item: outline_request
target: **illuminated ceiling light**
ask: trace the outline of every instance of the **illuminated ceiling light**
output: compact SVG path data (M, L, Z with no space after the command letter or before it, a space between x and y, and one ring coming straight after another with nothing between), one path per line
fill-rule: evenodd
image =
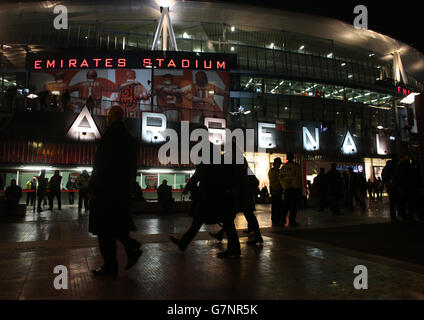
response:
M87 172L91 172L93 171L92 167L77 167L76 170L78 171L82 171L86 170Z
M172 4L172 0L157 0L157 3L162 7L170 7Z
M38 98L38 95L32 93L28 95L27 98L32 99Z
M380 125L376 127L378 128L376 129L383 130L384 128L384 127Z
M333 53L329 53L327 56L327 58L332 58L333 57Z
M342 63L341 66L346 66L346 63Z
M303 44L299 49L299 50L303 50L305 47Z
M234 32L235 30L235 26L231 26L231 32Z
M244 115L247 115L251 113L251 110L248 110L244 112Z
M397 139L393 136L390 136L390 140L395 141Z
M363 97L361 96L363 95L359 95L354 98L356 99Z
M349 75L348 78L352 78L353 76L354 75Z
M236 50L235 49L232 45L231 50L232 51Z
M365 96L369 96L371 93L366 93Z
M375 53L371 52L369 53L369 57L371 57L375 56Z
M414 92L410 94L401 100L400 103L409 104L410 104L414 103L415 99L415 96L419 95L419 93L416 93Z
M274 47L274 43L271 43L270 46L271 49L275 48Z
M188 38L189 36L185 31L183 34L183 38Z
M24 166L23 165L22 170L35 171L36 171L47 170L45 171L51 170L54 168L50 166Z
M279 85L282 85L284 82L285 81L281 81Z

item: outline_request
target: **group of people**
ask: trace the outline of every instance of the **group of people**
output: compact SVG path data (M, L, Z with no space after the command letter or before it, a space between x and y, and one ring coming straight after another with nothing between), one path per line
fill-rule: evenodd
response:
M294 160L294 153L287 153L287 162L283 166L281 158L274 159L273 166L268 173L270 188L272 208L271 209L271 218L273 225L294 227L298 226L298 222L296 220L297 210L302 193L302 179L300 166ZM288 217L288 224L287 221L287 215Z
M59 170L55 170L54 174L50 179L46 178L46 171L42 169L36 181L32 180L30 185L33 190L35 184L36 185L37 203L37 213L43 212L42 202L46 203L46 197L49 201L49 210L53 210L55 197L57 200L58 209L61 210L62 206L61 196L62 190L62 177L60 174ZM90 177L87 171L83 169L83 172L77 177L75 181L72 181L70 174L66 186L66 188L72 192L68 192L69 199L69 203L73 205L75 196L73 190L79 189L78 213L81 213L83 204L86 211L89 209L88 204L88 185ZM34 192L32 195L27 197L27 205L29 202L33 203Z
M333 215L342 215L341 204L343 202L345 209L351 211L354 207L354 203L362 210L366 210L366 202L365 202L368 186L365 176L360 172L354 172L353 168L349 167L347 173L345 170L341 173L337 169L337 165L333 163L330 170L326 173L324 168L320 168L320 172L314 180L313 186L317 191L320 201L320 206L319 211L323 211L328 206L331 208Z
M419 164L410 160L408 156L402 155L394 154L391 160L387 161L382 173L382 179L385 185L389 197L390 215L392 223L395 223L400 221L407 222L412 222L416 220L424 221L422 210L420 210L420 190L421 184L420 178L421 176Z

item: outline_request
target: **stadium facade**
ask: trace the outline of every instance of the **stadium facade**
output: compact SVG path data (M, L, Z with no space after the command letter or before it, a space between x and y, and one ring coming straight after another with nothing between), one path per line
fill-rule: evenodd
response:
M55 168L60 169L66 182L68 175L75 176L83 168L91 168L97 140L105 130L105 115L111 106L120 105L125 111L127 126L139 140L139 181L143 189L153 189L166 178L175 189L182 189L193 170L193 164L163 164L158 157L158 150L163 141L159 132L167 127L179 130L181 121L190 121L190 131L204 123L211 129L213 138L219 143L221 128L255 129L255 151L246 153L249 164L263 185L267 184L267 170L275 157L285 158L286 152L294 152L303 170L305 186L323 166L328 169L334 161L342 171L352 167L372 180L379 176L387 158L394 152L417 154L418 143L413 95L424 91L424 54L393 38L332 19L279 10L227 3L173 1L162 29L173 32L157 33L164 10L157 1L59 1L67 7L69 17L67 29L55 29L53 25L55 1L35 1L18 4L5 2L0 6L1 72L2 99L1 104L0 170L8 183L14 177L22 187L41 168L47 168L49 177Z

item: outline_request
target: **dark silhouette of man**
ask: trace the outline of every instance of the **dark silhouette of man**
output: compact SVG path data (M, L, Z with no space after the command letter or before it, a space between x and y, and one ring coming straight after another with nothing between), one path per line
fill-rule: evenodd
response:
M87 171L88 170L83 170L81 174L77 177L76 182L77 187L79 191L78 207L78 211L80 215L81 213L83 203L84 204L85 212L86 210L87 212L89 204L88 206L89 201L88 196L90 177L90 176Z
M232 159L233 163L232 165L235 170L237 179L232 185L231 194L232 192L236 205L236 212L242 212L244 215L248 223L248 229L246 233L253 232L255 237L246 242L249 245L263 244L263 239L261 235L259 224L254 212L256 210L255 205L255 198L259 192L259 181L249 168L247 160L243 157L243 164L237 164L236 159L237 146L233 142L232 149ZM217 234L210 233L210 235L220 241L222 241L225 232L225 228L222 228Z
M129 236L129 232L137 230L130 215L131 198L133 186L136 180L137 150L136 140L126 129L123 122L123 110L118 106L114 106L109 111L107 118L108 129L104 134L97 148L92 174L89 185L90 201L89 232L98 236L99 246L104 262L103 266L92 271L95 276L111 276L116 279L118 272L118 263L116 255L117 246L116 242L117 238L124 245L128 260L126 270L135 265L142 253L140 243Z
M314 184L317 186L320 200L320 206L319 211L321 212L325 209L327 201L328 191L328 186L327 179L324 168L320 168L320 172L314 180Z
M50 199L50 205L49 210L53 210L53 205L54 199L56 196L58 203L58 209L61 210L61 186L62 176L60 176L59 171L60 170L55 170L55 174L51 177L50 182L50 196L49 201Z
M398 222L397 213L397 209L398 205L397 204L399 196L397 190L395 183L395 179L394 179L398 164L399 160L398 158L398 154L393 154L392 159L386 162L386 166L383 168L382 175L382 179L384 184L385 184L389 199L390 212L391 222L394 223Z
M280 171L280 181L284 191L284 199L282 221L284 224L289 211L290 212L289 219L289 227L295 227L299 225L296 220L297 212L298 202L301 195L301 191L302 181L300 166L294 162L294 153L287 153L287 163L284 164Z
M344 185L344 181L340 173L337 169L336 163L331 163L331 170L328 171L326 175L328 185L328 189L330 200L330 204L333 215L342 215L340 208L340 200L343 195Z
M211 224L223 223L228 241L227 251L217 253L218 258L238 257L241 253L239 239L234 223L236 212L234 199L231 193L233 183L237 183L237 177L235 168L231 165L213 164L212 160L213 148L217 147L211 143L209 143L211 158L210 164L206 164L202 163L196 166L195 172L187 184L183 192L185 194L192 190L197 193L195 202L196 206L192 212L194 217L191 226L180 239L170 236L171 240L176 244L181 251L185 251L190 242L191 242L204 223ZM197 191L197 184L199 186Z
M282 162L281 158L275 158L273 163L273 167L269 170L268 174L270 186L271 200L271 219L273 224L281 224L281 218L283 207L283 201L282 197L283 193L283 189L280 182L280 169Z
M41 205L46 195L48 180L45 176L45 174L46 172L45 169L41 170L40 176L38 178L38 182L37 197L38 197L37 212L39 213L43 211Z
M22 188L16 184L16 180L12 179L11 181L11 185L6 188L5 196L6 202L6 209L9 214L17 213L16 212L16 210L19 203L19 201L22 196Z
M162 208L163 213L170 213L168 212L172 209L173 201L172 195L172 191L171 186L167 185L167 181L166 178L158 188L157 192L158 196L158 201L160 204Z

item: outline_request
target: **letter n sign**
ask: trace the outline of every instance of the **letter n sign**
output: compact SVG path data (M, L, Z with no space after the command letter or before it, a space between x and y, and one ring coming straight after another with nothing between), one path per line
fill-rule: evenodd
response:
M315 128L315 136L314 138L308 129L308 128L304 126L302 129L303 137L303 145L305 150L310 151L318 151L320 146L319 145L319 129L317 128Z

